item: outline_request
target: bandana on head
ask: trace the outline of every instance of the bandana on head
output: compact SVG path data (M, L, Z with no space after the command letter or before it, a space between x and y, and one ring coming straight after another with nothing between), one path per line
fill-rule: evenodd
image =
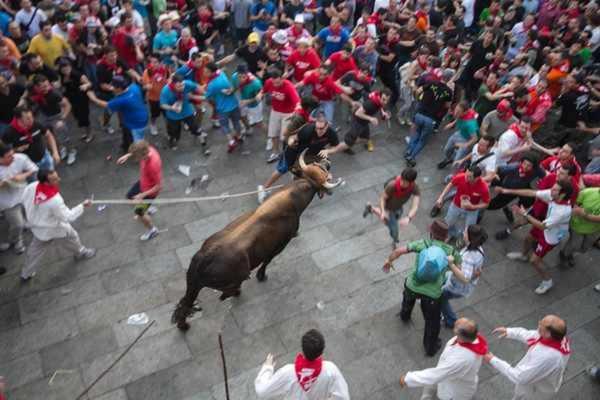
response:
M51 199L59 193L59 187L46 182L42 183L40 182L36 187L34 199L34 204L38 205L47 201Z
M561 341L555 340L551 338L547 339L541 337L537 339L530 339L527 343L529 347L539 344L552 348L560 352L564 355L570 354L570 342L566 336Z
M473 343L463 342L456 340L454 344L455 344L465 348L481 356L485 355L488 351L487 341L484 336L478 334L476 339Z
M320 374L322 369L322 364L323 362L322 357L318 357L318 358L312 361L307 360L303 355L304 354L299 353L296 357L295 362L295 371L298 382L302 388L305 392L309 391L312 386L315 382Z
M378 91L373 91L368 95L368 99L374 103L379 109L383 108L383 105L381 97L381 93Z

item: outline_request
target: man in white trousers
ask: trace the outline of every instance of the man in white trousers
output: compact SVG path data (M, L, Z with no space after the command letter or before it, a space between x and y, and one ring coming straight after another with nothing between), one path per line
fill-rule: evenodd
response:
M545 400L554 398L559 390L562 383L563 377L570 355L569 339L566 337L567 329L565 321L554 315L548 315L539 321L537 330L529 330L522 328L511 328L499 327L493 331L501 337L520 341L528 345L528 351L515 367L502 360L490 353L485 355L485 360L516 385L513 400Z
M90 207L92 203L89 199L71 209L67 207L59 191L60 178L56 171L46 170L38 170L38 182L33 182L25 188L22 201L27 221L33 235L33 239L27 250L25 263L21 273L21 280L24 282L28 281L34 276L39 265L47 261L45 257L48 250L52 247L57 247L65 249L73 253L76 260L88 259L95 256L97 250L82 246L78 233L70 224L82 215L85 207Z
M273 398L291 400L350 400L347 383L336 365L331 362L323 360L322 355L325 345L324 336L318 331L312 328L302 336L302 352L297 355L294 364L287 364L276 372L273 370L275 365L272 354L268 354L267 358L255 380L255 390L258 398Z
M468 400L472 398L477 390L478 380L478 373L485 355L488 351L486 339L478 333L478 327L474 321L464 318L460 318L455 322L454 329L455 336L447 342L436 367L406 373L400 377L400 387L424 387L421 400L432 400L438 398L442 400Z

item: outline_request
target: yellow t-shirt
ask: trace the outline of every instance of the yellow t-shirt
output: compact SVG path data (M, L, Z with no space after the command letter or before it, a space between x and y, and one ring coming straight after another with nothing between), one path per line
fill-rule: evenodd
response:
M51 39L47 39L39 32L31 41L27 52L31 53L38 54L46 65L53 68L55 63L56 59L66 54L69 49L68 43L61 37L57 35L52 35Z

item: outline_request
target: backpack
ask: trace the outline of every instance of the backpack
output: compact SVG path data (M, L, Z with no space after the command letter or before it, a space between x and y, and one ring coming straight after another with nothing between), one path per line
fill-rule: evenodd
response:
M448 265L447 254L441 247L434 244L429 244L429 246L419 252L418 257L416 273L416 277L419 282L426 283L435 282L446 268Z

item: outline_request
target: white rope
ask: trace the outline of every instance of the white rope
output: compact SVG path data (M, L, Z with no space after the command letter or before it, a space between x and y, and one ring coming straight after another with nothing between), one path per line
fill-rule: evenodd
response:
M234 194L224 194L216 196L198 197L171 198L163 199L147 199L139 200L117 199L91 199L92 204L128 204L132 205L143 204L167 204L182 203L202 201L221 200L225 200L231 198L235 198L247 196L259 193L258 189L253 191ZM263 190L267 192L283 187L285 185L281 184Z

